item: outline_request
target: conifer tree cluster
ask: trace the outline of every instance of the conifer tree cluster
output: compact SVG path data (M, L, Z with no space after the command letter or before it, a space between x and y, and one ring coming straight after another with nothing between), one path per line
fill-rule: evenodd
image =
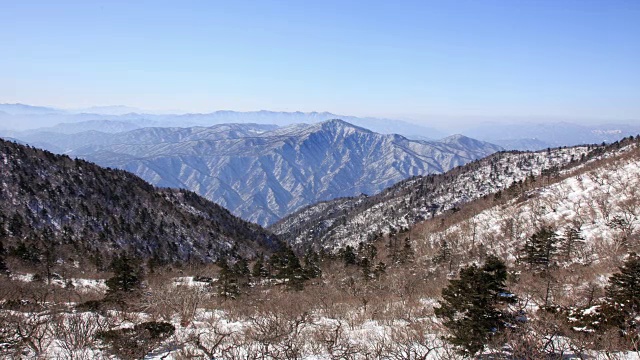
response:
M558 251L558 242L559 240L554 230L549 227L543 227L526 240L523 251L524 253L523 261L529 265L531 269L541 271L547 271L550 267L554 265L555 257Z
M504 305L515 303L518 299L506 289L507 269L505 263L500 259L494 256L489 256L484 264L480 267L474 264L460 270L459 279L451 280L449 285L442 290L442 299L439 303L440 307L435 309L435 313L443 322L450 332L449 342L459 347L461 354L472 356L481 351L495 335L507 327L510 319L509 312L505 309Z
M609 279L609 283L606 289L606 303L604 312L606 324L620 329L622 336L632 339L634 350L640 350L640 258L636 253L631 253L627 259L619 269L619 272L612 275Z

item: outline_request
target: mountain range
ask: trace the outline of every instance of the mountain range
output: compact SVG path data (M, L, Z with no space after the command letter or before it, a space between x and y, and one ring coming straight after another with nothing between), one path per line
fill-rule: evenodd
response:
M237 123L251 123L284 126L302 123L315 123L338 118L382 134L400 134L407 137L421 140L443 138L446 134L434 128L400 120L368 117L360 117L340 115L327 112L282 112L261 110L244 112L221 110L209 113L158 114L154 113L136 112L137 109L124 106L111 106L91 107L80 111L76 110L66 110L21 104L0 104L0 136L14 136L16 131L31 130L44 127L50 128L63 123L65 128L71 129L80 122L84 128L91 127L91 130L109 132L113 125L108 122L113 121L121 124L126 123L137 128L154 126L159 127L179 127L210 126L218 124Z
M86 159L101 165L130 171L157 186L189 189L227 208L233 213L247 220L264 225L270 224L304 206L338 197L358 195L362 193L372 195L397 182L412 176L444 172L450 169L501 150L498 146L457 135L438 141L423 141L411 140L399 135L383 135L337 119L314 124L298 124L285 127L255 124L229 124L206 127L174 128L145 128L119 133L107 133L92 131L71 134L55 133L50 131L25 133L20 139L32 145Z
M300 123L315 123L338 118L358 126L383 134L399 134L413 140L430 140L442 138L453 133L460 133L473 138L497 144L508 150L540 150L552 147L599 143L611 143L626 137L640 133L640 127L637 120L620 121L616 124L606 120L600 125L586 125L577 120L573 122L556 120L516 119L500 118L493 122L477 118L477 126L461 126L447 125L447 129L456 129L444 131L427 123L442 125L457 121L469 123L469 119L446 120L437 117L428 122L423 119L422 124L395 119L339 115L328 112L299 112L255 111L243 112L223 110L206 113L159 113L126 106L95 106L82 109L66 110L54 108L21 104L0 104L0 136L20 138L20 131L31 130L61 132L74 133L91 130L103 132L114 132L146 127L178 127L209 126L228 123L250 123L283 126L287 126Z

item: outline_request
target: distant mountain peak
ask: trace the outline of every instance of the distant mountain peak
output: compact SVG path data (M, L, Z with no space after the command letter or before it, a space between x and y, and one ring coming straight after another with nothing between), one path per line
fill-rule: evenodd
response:
M319 124L322 129L351 129L358 131L369 133L375 133L370 130L350 123L341 119L335 118L337 119L332 119L324 121Z

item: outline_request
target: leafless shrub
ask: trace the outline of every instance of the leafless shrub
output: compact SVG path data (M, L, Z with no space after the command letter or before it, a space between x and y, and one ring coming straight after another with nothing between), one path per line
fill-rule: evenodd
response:
M201 304L209 298L210 294L208 290L200 286L180 285L175 285L171 281L155 288L144 300L143 307L147 312L160 317L163 321L170 321L174 316L178 316L180 324L184 327L189 325L194 319Z
M52 336L57 340L57 344L63 351L64 358L74 360L82 360L91 358L95 341L95 336L97 332L106 330L113 325L110 319L101 316L95 313L87 312L83 313L78 313L68 314L64 313L56 315L52 324Z
M426 320L411 323L406 326L394 328L391 333L391 338L385 352L385 358L396 360L409 359L424 360L431 356L442 347L442 342L437 336L433 322Z
M312 342L317 346L316 353L327 355L332 359L356 359L358 354L363 353L363 349L359 346L351 342L345 331L343 322L338 321L334 321L336 322L319 325L313 330L312 337Z
M45 354L52 342L52 337L50 336L51 324L51 315L44 313L25 313L2 311L0 314L0 340L2 344L0 348L0 355L13 357L31 353L35 358Z

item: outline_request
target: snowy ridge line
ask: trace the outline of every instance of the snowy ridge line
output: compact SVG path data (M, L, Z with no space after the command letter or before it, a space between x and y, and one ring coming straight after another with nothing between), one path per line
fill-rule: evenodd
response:
M311 206L273 225L270 229L297 248L305 248L311 246L331 251L347 245L356 246L359 242L370 241L384 235L406 231L417 223L456 208L461 205L503 190L532 176L537 177L543 175L549 179L563 175L565 171L577 166L585 166L586 162L613 156L618 152L629 151L626 147L618 144L617 147L585 146L552 149L536 152L501 152L452 170L442 175L411 178L385 190L379 195L336 200L328 203L324 203L318 208Z
M523 223L522 230L514 234L513 243L508 244L513 248L542 226L549 226L555 229L561 234L570 227L576 228L588 247L595 251L598 247L616 246L616 242L620 242L635 236L640 228L640 152L634 147L634 151L619 157L594 169L587 169L556 183L536 190L536 196L522 203L512 201L507 205L484 211L476 216L477 222L488 224L479 230L480 238L500 235L498 224L506 219L512 219ZM606 258L605 254L594 251L582 260L596 262ZM492 250L504 252L509 248ZM455 231L454 227L447 231Z

